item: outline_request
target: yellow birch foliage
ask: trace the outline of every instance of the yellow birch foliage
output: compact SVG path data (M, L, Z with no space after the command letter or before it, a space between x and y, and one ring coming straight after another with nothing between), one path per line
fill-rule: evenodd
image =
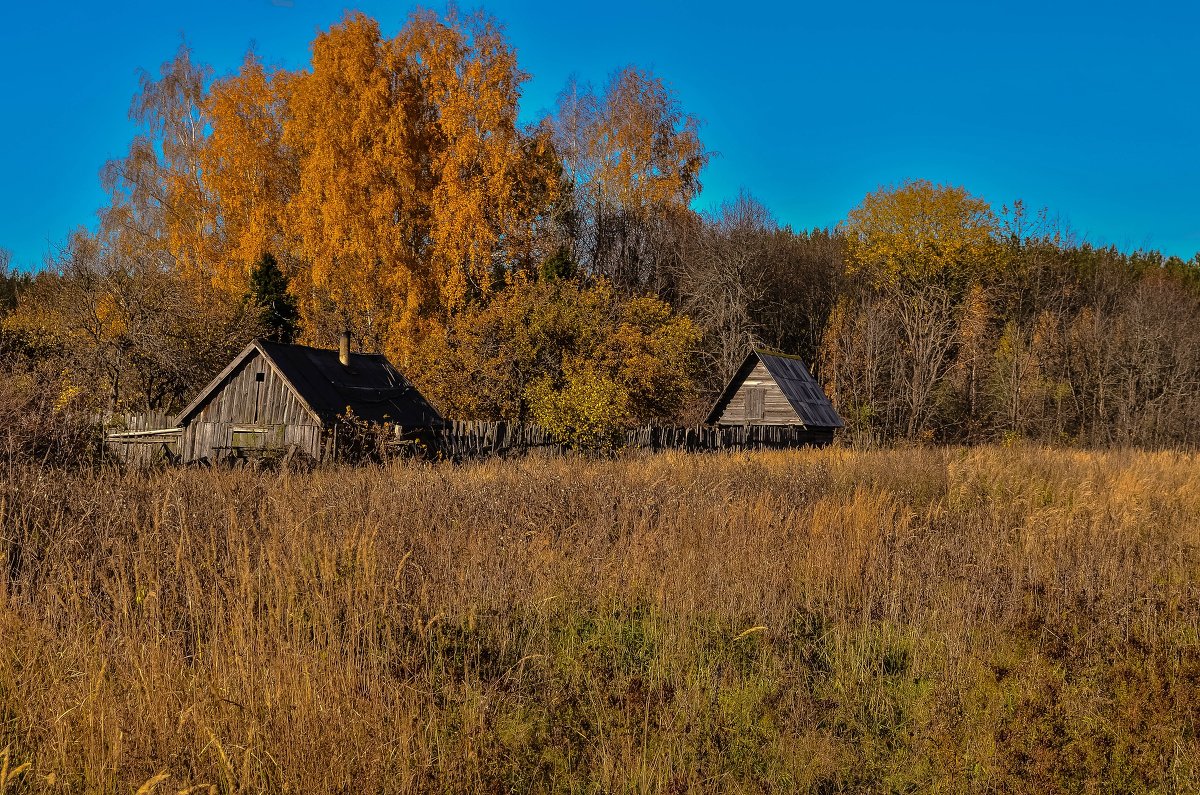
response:
M207 280L219 255L215 230L216 206L204 187L199 154L208 129L205 109L206 85L212 70L191 60L190 51L183 45L172 59L162 64L157 76L145 71L140 76L140 87L130 106L129 115L139 128L126 156L108 162L102 170L102 181L111 201L99 211L101 235L114 239L113 252L120 258L153 258L196 284Z
M299 73L290 92L289 115L284 126L284 141L299 157L298 187L290 202L288 215L297 241L297 255L309 264L302 308L307 316L318 310L311 297L324 292L361 335L378 337L393 315L413 316L421 300L420 248L426 232L418 176L420 143L414 140L423 97L414 75L393 61L376 22L362 15L353 15L315 38L310 72Z
M207 107L211 131L200 154L206 190L214 197L220 209L219 229L224 251L212 270L214 283L229 294L243 294L248 286L248 275L255 262L267 251L282 256L289 248L284 225L287 203L295 191L297 165L283 142L283 124L291 75L283 70L268 72L256 56L248 54L239 72L215 82L210 89Z
M868 195L852 210L843 226L846 242L848 275L865 277L875 288L891 288L916 282L952 280L965 282L989 263L996 252L993 238L996 222L989 204L960 187L937 185L925 180L915 180L893 187L882 188Z
M626 67L617 73L608 84L594 121L590 126L587 143L593 170L592 179L601 201L633 209L667 205L685 206L700 188L699 175L711 155L704 150L698 134L700 120L684 113L669 86L649 72L635 67Z
M140 90L131 104L130 115L149 135L136 138L129 156L118 166L128 190L125 199L143 233L129 243L137 249L135 256L154 250L169 256L179 274L197 284L211 277L214 264L220 259L219 236L215 234L217 206L203 182L201 155L207 133L206 90L212 68L192 62L189 48L181 46L173 60L163 64L157 79L145 72L140 77Z
M520 85L528 78L517 66L516 56L495 20L478 13L461 18L453 9L444 23L429 11L416 13L395 43L402 58L418 64L436 115L436 148L432 154L431 239L430 262L440 286L440 301L448 309L460 308L470 296L488 293L495 267L508 268L517 263L533 266L533 241L539 216L553 202L556 183L550 165L548 136L538 133L526 136L518 128Z

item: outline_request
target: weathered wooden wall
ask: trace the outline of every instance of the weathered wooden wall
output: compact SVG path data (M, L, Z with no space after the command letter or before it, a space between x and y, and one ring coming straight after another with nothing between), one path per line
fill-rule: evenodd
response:
M282 452L294 448L316 460L321 460L325 435L321 426L314 425L249 424L225 422L202 422L194 421L183 428L180 453L184 462L205 461L215 462L234 455L234 434L238 433L237 447L252 452L256 450Z
M200 406L184 426L180 452L184 461L217 460L229 456L237 433L240 447L286 450L293 446L314 459L321 459L323 435L320 421L311 414L273 367L256 352L230 374L209 400ZM262 431L252 437L249 431Z
M748 422L760 425L770 425L781 426L802 424L801 419L789 402L787 398L765 366L760 361L753 369L726 405L718 421L722 425L741 425ZM748 393L753 388L763 389L763 415L761 419L747 417Z

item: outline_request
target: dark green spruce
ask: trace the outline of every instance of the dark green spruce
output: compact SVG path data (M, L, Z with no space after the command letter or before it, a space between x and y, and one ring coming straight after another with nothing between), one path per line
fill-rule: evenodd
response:
M280 343L292 343L299 334L300 326L299 312L296 298L288 291L289 279L282 271L273 255L265 252L251 271L249 288L245 299L247 303L260 307L266 338Z

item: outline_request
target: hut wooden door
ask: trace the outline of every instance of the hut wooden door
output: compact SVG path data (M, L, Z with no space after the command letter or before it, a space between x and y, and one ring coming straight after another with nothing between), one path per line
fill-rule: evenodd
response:
M752 387L747 390L746 403L746 421L760 421L764 419L765 397L765 389L762 387Z
M261 370L255 374L255 400L253 422L256 424L260 422L262 417L263 391L265 380L265 372Z

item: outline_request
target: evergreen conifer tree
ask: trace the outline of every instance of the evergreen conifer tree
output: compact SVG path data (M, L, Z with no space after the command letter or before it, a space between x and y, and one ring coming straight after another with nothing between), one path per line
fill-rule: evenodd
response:
M298 337L300 322L297 300L288 290L289 280L279 267L273 255L264 252L252 270L246 301L260 308L267 339L283 343L291 343Z

